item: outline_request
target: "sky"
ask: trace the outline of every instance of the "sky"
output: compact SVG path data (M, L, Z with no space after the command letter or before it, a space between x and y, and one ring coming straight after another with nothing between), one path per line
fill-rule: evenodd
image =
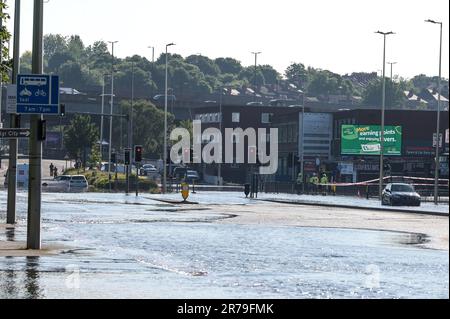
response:
M418 74L437 75L439 63L439 26L423 22L428 18L444 22L442 75L448 79L449 73L448 55L449 39L449 0L443 0L268 0L50 0L46 0L44 12L44 32L66 35L79 34L87 46L98 40L119 41L115 47L115 55L122 58L136 54L152 59L150 46L154 46L156 58L165 50L165 44L173 42L177 44L168 51L185 57L196 53L212 58L223 57L233 57L246 66L255 64L253 52L262 52L258 57L258 64L270 64L282 74L291 63L300 62L308 66L329 70L341 74L356 72L381 72L383 61L383 37L374 31L393 31L397 34L387 37L386 62L398 62L394 67L394 75L410 78ZM31 50L33 0L22 0L21 51ZM8 29L13 30L14 0L7 0L11 17ZM390 76L390 66L385 71Z

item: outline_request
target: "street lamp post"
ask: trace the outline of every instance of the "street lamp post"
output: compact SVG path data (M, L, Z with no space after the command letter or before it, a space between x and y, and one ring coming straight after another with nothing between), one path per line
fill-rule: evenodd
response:
M176 45L174 43L170 43L166 45L165 56L166 61L165 62L165 92L164 125L164 143L163 156L164 160L163 179L163 193L166 194L167 192L167 119L168 97L168 47Z
M256 101L256 94L257 96L256 88L257 84L256 80L257 70L257 59L258 55L262 53L263 52L252 52L252 53L255 57L255 61L254 78L254 101Z
M439 67L438 90L438 96L437 115L436 134L435 167L435 174L434 197L434 201L435 205L438 205L438 194L439 178L440 164L439 157L440 123L440 118L441 96L441 92L442 88L441 87L442 65L442 29L443 23L429 19L424 22L426 22L440 25L440 36Z
M304 128L305 120L305 92L303 92L303 96L302 115L302 130L301 139L302 143L301 154L301 168L302 188L302 192L304 195L305 189L305 182L306 182L304 174L304 149L305 151L304 143L305 141L304 136L305 132Z
M103 141L104 121L104 112L105 92L105 80L106 74L103 74L102 80L102 84L101 107L101 114L100 133L100 155L101 163L103 160Z
M390 65L390 77L392 83L393 80L393 65L397 64L397 62L388 62L386 63Z
M386 80L385 76L386 58L386 36L396 34L392 31L386 32L378 31L374 33L383 35L384 44L383 47L383 63L382 86L382 102L381 119L380 154L380 165L379 188L379 195L380 201L382 198L383 187L384 175L384 141L385 119L385 113L386 91Z
M149 49L152 49L152 60L151 73L150 73L151 75L150 80L151 78L151 82L153 82L154 70L154 61L155 47L153 46L148 46ZM153 88L153 84L152 86L151 92L152 94L152 99L154 95L153 92L154 94Z
M112 47L112 58L111 79L111 89L110 110L110 124L109 141L108 162L108 174L109 188L110 192L112 190L111 179L111 164L112 142L112 131L113 117L114 93L114 45L119 41L109 41Z

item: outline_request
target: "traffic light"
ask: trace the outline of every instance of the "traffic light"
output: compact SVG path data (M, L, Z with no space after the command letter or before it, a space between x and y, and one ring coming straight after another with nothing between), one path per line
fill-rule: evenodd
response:
M46 120L39 120L39 121L38 125L37 140L41 141L45 141L46 139L46 132L47 134L46 127Z
M134 159L135 157L135 162L139 162L138 163L142 162L143 148L143 146L138 145L136 146L135 147L135 154Z
M131 163L131 149L125 149L124 158L124 164L126 165L130 165Z
M66 105L64 104L60 104L60 116L64 117L66 112Z

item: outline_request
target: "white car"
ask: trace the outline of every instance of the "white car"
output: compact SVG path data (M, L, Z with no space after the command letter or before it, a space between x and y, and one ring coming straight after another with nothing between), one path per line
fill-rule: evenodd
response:
M80 191L84 191L88 190L88 183L84 175L60 175L52 181L44 182L42 185L44 191L53 192L61 192Z

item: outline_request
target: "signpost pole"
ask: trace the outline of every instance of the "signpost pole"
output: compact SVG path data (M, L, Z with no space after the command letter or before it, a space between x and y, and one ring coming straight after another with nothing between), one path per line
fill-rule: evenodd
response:
M43 116L34 114L30 118L30 124L31 134L29 144L30 149L29 160L29 183L28 206L27 241L27 249L41 250L41 177L42 171L41 167L42 157L42 142L38 137L40 123ZM34 0L34 22L33 39L32 62L32 74L43 74L43 9L44 9L43 0Z
M16 220L16 200L17 178L17 166L18 144L18 139L11 139L9 142L9 162L8 187L7 210L7 224L15 224ZM14 26L13 55L12 83L15 84L17 80L17 76L20 68L20 12L21 0L15 0L15 13ZM19 122L20 116L15 114L10 114L10 128L16 128L21 125Z

